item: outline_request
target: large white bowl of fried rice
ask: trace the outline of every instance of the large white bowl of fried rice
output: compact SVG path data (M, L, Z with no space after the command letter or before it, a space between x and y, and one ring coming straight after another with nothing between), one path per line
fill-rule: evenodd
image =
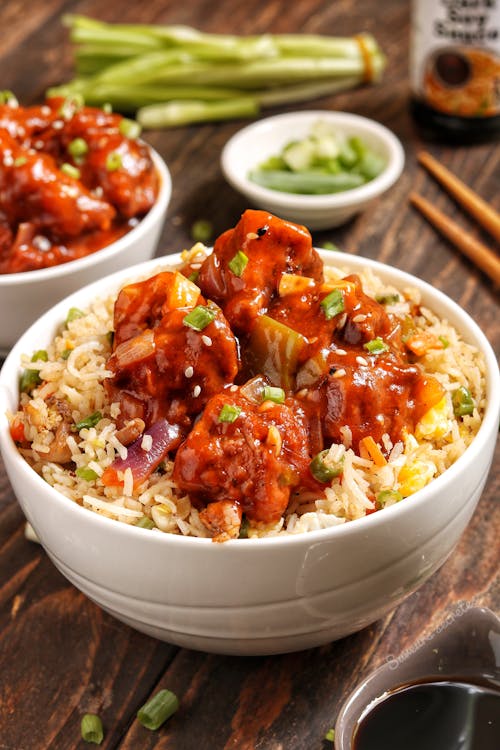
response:
M399 291L401 300L419 305L421 325L447 344L426 354L422 365L440 381L448 395L462 385L474 398L474 411L457 420L450 405L401 445L387 446L388 462L381 468L352 453L347 432L345 444L334 448L343 455L345 479L341 488L335 479L322 500L289 509L279 524L267 529L250 529L248 537L214 544L199 521L196 508L176 490L168 471L150 481L140 494L107 495L97 481L91 489L72 472L44 458L36 449L19 451L9 429L19 405L19 377L25 366L44 368L43 379L55 382L72 405L74 422L99 409L103 420L80 434L81 442L72 444L74 465L100 469L118 453L112 405L107 404L102 382L106 376L107 334L111 327L114 299L122 286L180 262L180 255L151 260L85 287L56 305L27 330L9 354L0 374L0 447L13 489L31 526L56 567L78 588L109 613L138 630L179 646L226 654L274 654L318 646L361 629L381 617L419 587L449 556L475 509L487 477L497 433L500 407L500 383L496 358L483 333L465 311L440 292L413 276L371 260L335 252L319 251L326 266L339 273L358 273L368 294ZM405 499L368 514L370 492L382 486L404 487ZM29 365L33 351L47 349L50 361ZM135 526L145 509L155 523L154 529ZM80 308L87 314L65 326L69 309ZM64 360L59 356L70 340L71 354Z

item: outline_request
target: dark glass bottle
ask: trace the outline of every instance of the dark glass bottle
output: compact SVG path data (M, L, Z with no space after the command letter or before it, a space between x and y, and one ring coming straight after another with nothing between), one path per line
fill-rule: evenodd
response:
M414 0L412 7L412 25L410 50L411 108L414 119L425 138L461 143L500 139L500 0Z

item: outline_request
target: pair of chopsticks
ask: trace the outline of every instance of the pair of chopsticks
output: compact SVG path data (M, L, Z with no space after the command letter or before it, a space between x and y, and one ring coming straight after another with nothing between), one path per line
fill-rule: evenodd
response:
M495 284L500 285L500 258L496 253L463 229L419 194L412 192L409 197L411 202L438 231L443 235L458 249L493 280ZM427 152L423 151L418 154L418 161L447 191L496 241L500 243L500 214L496 211L458 178Z

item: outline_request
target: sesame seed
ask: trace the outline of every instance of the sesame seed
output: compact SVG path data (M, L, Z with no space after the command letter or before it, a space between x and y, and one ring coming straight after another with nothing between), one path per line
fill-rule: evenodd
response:
M64 126L64 125L63 121L59 120L55 120L52 125L53 129L57 130L61 130Z
M365 358L361 356L357 356L356 358L356 362L361 365L366 366L368 365L368 362Z
M174 226L178 226L182 224L182 218L179 216L174 216L173 218L172 216L171 222Z
M357 323L366 320L367 316L366 314L358 314L352 318L352 322Z
M197 398L200 395L201 391L201 387L198 385L196 385L193 390L193 397Z
M32 243L35 248L42 252L46 252L51 249L52 244L46 236L38 235L33 238Z
M9 167L13 166L14 162L14 160L11 154L6 154L4 157L3 162L4 166Z
M104 193L102 186L96 186L92 191L94 195L98 198L101 198L103 195L103 191Z
M248 234L247 232L246 239L249 240L253 240L258 239L259 235L257 233L253 232L249 232Z
M44 148L44 141L42 140L36 140L33 145L34 145L34 148L39 150Z
M41 108L41 113L44 117L48 117L51 113L51 110L49 106L45 105L44 104Z
M202 340L205 345L209 347L212 345L212 339L208 336L204 334L203 336L202 334Z
M342 368L337 370L336 371L333 375L334 378L340 378L346 375L346 370Z
M189 366L185 369L184 374L186 378L190 378L192 377L194 373L194 369L193 366Z
M342 314L337 323L337 329L342 329L344 326L346 322L347 318L347 314L345 313L343 314Z
M347 354L346 350L339 348L335 350L335 354L342 356L346 355Z
M238 386L236 385L232 385L229 390L232 392L236 392L238 390Z

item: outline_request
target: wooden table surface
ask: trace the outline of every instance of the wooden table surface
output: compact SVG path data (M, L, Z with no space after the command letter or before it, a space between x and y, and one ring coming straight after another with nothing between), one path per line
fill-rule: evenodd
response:
M24 539L24 519L0 464L0 750L63 750L88 747L80 738L80 716L86 712L100 713L106 730L103 748L168 748L172 750L321 750L333 746L323 739L347 694L368 672L431 632L462 600L499 610L499 470L493 470L475 515L450 559L430 580L387 617L359 633L322 648L278 657L245 658L213 656L173 647L136 632L107 615L70 585L55 569L40 546ZM416 154L422 146L408 112L408 61L409 3L398 0L299 0L191 0L181 3L170 0L150 0L146 3L48 0L4 0L0 5L0 52L1 88L13 90L23 104L39 102L48 86L68 79L72 72L72 50L60 18L62 13L79 11L108 21L185 23L213 32L263 33L300 31L347 35L367 30L376 36L389 59L382 84L314 102L315 107L352 111L381 121L398 135L406 151L406 169L397 184L360 216L338 229L312 234L317 246L328 239L349 252L378 259L417 274L449 295L475 318L498 351L500 339L498 290L432 230L408 204L408 193L414 188L465 227L472 226L457 207L416 164ZM196 218L210 219L216 234L235 224L246 203L224 182L218 162L222 146L244 123L237 121L147 133L147 138L167 161L173 177L173 195L158 253L173 252L190 245L190 229ZM426 144L430 151L497 207L500 193L499 146L452 147ZM149 732L133 720L137 710L159 687L170 687L181 699L181 710L157 733Z

